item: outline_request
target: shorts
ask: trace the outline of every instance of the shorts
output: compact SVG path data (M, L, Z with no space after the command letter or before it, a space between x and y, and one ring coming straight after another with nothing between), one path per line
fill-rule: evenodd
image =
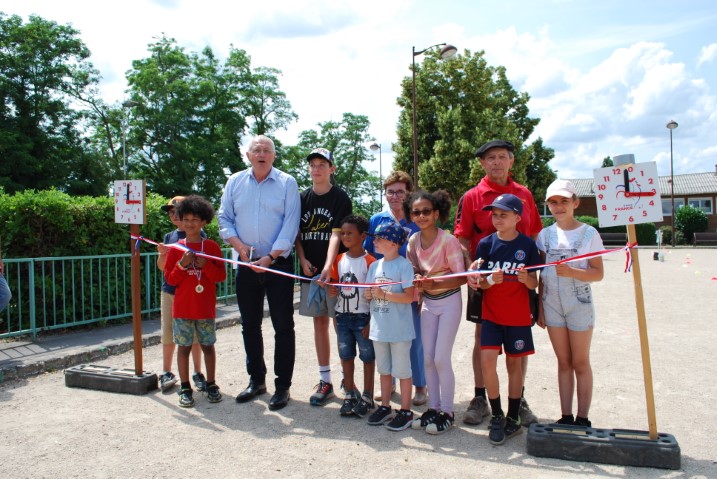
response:
M375 361L375 354L372 341L362 335L362 331L370 322L370 313L338 313L336 316L337 328L337 338L340 360L353 360L356 356L356 347L358 344L359 356L360 360L365 363L369 363Z
M174 294L162 291L160 299L161 311L161 344L174 344L172 308L173 306ZM198 343L196 335L195 334L194 343Z
M175 344L179 346L192 346L195 336L201 345L213 345L216 341L216 323L214 319L207 319L199 320L175 318L173 324L173 335Z
M497 324L490 320L484 319L482 325L480 344L481 350L486 349L504 349L508 357L524 356L534 354L535 350L532 335L532 326L507 326Z
M391 375L399 380L412 378L412 374L410 358L410 352L412 341L407 341L389 342L373 341L373 345L375 353L377 369L380 375Z
M479 324L482 322L482 305L483 291L482 289L474 290L468 285L468 292L466 312L466 319L467 321Z
M309 290L311 286L311 282L302 282L300 288L301 292L300 297L299 314L303 316L314 317L325 316L336 317L335 308L337 300L337 297L328 297L328 290L326 290L327 294L325 295L326 299L322 302L320 306L315 303L308 305Z
M559 297L555 298L553 294L549 296L545 294L543 300L543 307L546 327L565 327L572 331L581 332L593 329L595 325L595 314L590 285L586 284L577 284L568 291L561 289Z

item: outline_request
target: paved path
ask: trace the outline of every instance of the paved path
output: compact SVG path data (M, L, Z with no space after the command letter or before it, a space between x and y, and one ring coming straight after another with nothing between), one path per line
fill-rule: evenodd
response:
M205 474L215 477L307 477L333 475L428 478L439 477L543 478L614 477L717 478L714 407L717 390L717 369L714 354L717 298L717 249L678 249L666 254L665 262L652 261L652 249L641 253L642 280L648 320L658 431L674 434L682 449L682 470L672 471L572 462L526 455L526 433L498 447L488 444L486 428L465 426L459 421L472 393L471 358L473 327L465 322L460 326L453 353L459 426L443 436L430 436L420 431L391 432L356 419L339 417L339 398L322 408L310 407L308 399L317 376L311 319L297 316L297 358L290 406L278 412L268 411L269 394L240 406L232 399L247 383L240 327L229 327L218 331L218 381L226 400L212 405L199 395L195 409L177 408L177 394L154 392L141 397L66 387L61 370L0 384L0 453L5 477L165 477L177 474ZM595 427L648 429L632 275L623 273L624 255L617 253L605 259L606 279L594 287L598 320L591 350L595 381L591 418ZM559 417L555 358L546 332L534 329L537 354L531 358L526 395L534 411L544 423ZM74 350L68 337L63 344L41 343L38 351L28 344L13 351L28 357ZM133 352L127 352L96 361L100 364L123 368L133 368ZM161 347L151 346L144 349L145 369L157 371L161 364ZM89 332L84 347L94 348L101 342L121 339L119 330L100 340L100 330ZM270 322L264 324L267 365L271 371L274 350ZM340 368L336 353L331 353L335 376ZM505 397L505 372L501 371L502 390Z

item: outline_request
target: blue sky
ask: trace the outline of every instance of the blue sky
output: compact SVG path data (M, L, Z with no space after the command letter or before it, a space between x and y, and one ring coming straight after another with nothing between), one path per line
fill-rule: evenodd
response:
M124 72L131 68L131 60L147 56L147 45L164 32L188 50L197 51L208 45L220 56L232 45L246 50L252 57L252 66L271 66L282 70L281 84L300 120L276 135L286 144L294 144L300 131L316 127L318 122L341 118L344 111L369 116L371 133L382 146L384 175L390 167L398 113L396 102L402 78L410 74L411 46L421 49L443 41L473 51L484 50L489 63L504 66L515 89L529 93L531 115L542 120L535 132L557 153L550 166L563 178L587 178L606 156L634 152L637 162L656 161L660 175L670 174L669 132L665 126L672 118L680 124L674 132L674 174L713 171L717 162L717 16L717 4L711 0L657 1L572 0L514 1L448 1L435 2L372 0L283 0L260 2L169 0L134 0L112 3L84 0L53 2L38 0L0 0L0 11L27 17L31 12L62 24L71 23L91 50L93 63L103 75L102 94L110 104L124 100Z

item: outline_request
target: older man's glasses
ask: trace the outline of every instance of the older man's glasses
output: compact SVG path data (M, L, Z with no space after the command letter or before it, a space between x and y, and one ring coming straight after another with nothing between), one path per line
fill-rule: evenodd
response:
M405 190L390 190L390 189L386 191L386 196L389 197L400 197L405 196L406 192Z
M431 215L431 214L434 210L431 208L425 208L418 210L420 209L412 210L410 214L414 217L424 216L427 217Z

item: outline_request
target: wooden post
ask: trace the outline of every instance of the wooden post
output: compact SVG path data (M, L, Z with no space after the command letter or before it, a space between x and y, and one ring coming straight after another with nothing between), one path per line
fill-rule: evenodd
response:
M140 239L130 239L131 257L131 284L132 306L133 333L135 365L135 376L142 376L143 372L142 341L141 306L140 260L140 250L136 247ZM130 231L132 235L139 236L140 229L138 224L130 224Z
M639 334L640 339L643 370L649 430L649 436L651 440L656 440L658 436L657 434L656 417L650 355L649 348L649 343L641 279L639 260L639 252L637 248L631 249L632 261L632 270L634 282ZM637 243L636 229L634 224L627 224L628 244L633 244Z

